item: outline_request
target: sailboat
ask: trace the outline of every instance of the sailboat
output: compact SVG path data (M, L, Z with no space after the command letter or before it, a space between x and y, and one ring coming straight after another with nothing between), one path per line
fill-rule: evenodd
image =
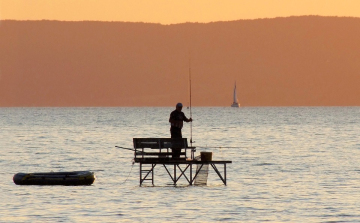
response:
M238 101L236 93L236 81L235 83L233 95L233 102L231 106L232 107L240 107L240 103L238 103Z

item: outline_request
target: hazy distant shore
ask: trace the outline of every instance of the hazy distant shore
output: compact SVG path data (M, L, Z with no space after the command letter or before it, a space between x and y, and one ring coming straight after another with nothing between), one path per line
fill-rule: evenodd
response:
M360 18L340 17L301 16L296 17L205 23L188 23L172 25L165 25L146 23L104 22L16 21L8 20L0 22L0 107L61 107L172 106L179 101L185 104L189 102L189 59L191 63L192 91L192 101L194 106L230 106L232 102L232 88L236 80L238 88L238 98L242 106L360 106L360 62Z

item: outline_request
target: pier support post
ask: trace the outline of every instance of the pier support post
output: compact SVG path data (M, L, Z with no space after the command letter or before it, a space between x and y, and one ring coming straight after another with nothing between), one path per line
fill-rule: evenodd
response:
M218 176L225 185L227 185L227 173L226 164L232 161L208 161L204 162L198 161L140 161L140 187L145 180L151 180L152 185L154 185L154 170L157 164L162 164L173 182L174 185L176 185L180 178L183 177L188 181L189 185L193 185L194 181L205 164L210 164ZM219 170L215 164L224 164L223 175ZM200 165L200 168L193 172L193 164ZM142 165L147 165L145 164L151 165L150 169L144 169ZM169 165L173 166L174 170L170 171L167 166ZM181 174L177 174L177 170L178 168ZM185 168L184 168L179 165L185 165ZM191 174L189 175L186 174Z

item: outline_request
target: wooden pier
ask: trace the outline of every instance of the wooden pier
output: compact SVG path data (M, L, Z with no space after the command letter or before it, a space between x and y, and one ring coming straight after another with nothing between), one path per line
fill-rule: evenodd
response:
M135 155L134 161L140 164L139 176L140 186L146 181L150 181L154 186L154 174L156 166L163 166L170 177L174 185L183 177L190 185L194 184L196 178L202 169L204 165L210 165L225 185L227 184L226 164L233 162L231 161L219 161L205 160L201 161L195 160L194 153L196 151L194 147L189 147L186 138L173 139L171 138L135 138L133 139ZM172 148L181 149L180 153L173 153ZM217 166L217 165L222 165L223 168L221 172ZM186 155L190 153L190 158ZM195 169L194 169L193 165L195 165Z

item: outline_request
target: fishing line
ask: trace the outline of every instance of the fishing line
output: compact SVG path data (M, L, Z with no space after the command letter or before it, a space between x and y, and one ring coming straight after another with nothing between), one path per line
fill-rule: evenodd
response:
M132 171L135 161L133 159L132 164L132 165L129 173L127 177L123 183L120 183L120 185L125 184L129 177Z
M124 182L119 184L120 185L125 184L129 177L132 171L133 167L135 163L135 162L134 158L132 161L132 165L129 173ZM131 148L122 147L118 146L114 146L117 148L128 150L135 151L135 149Z

